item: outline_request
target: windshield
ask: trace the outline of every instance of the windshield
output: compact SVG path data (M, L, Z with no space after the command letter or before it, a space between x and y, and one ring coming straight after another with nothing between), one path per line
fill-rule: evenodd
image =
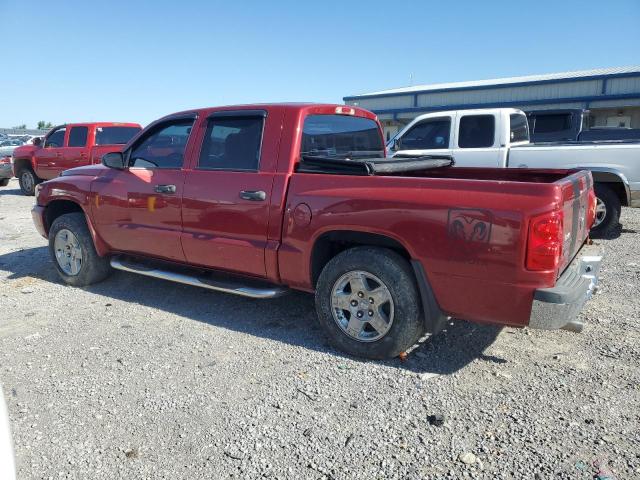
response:
M303 128L301 155L327 156L343 158L360 157L384 157L384 146L377 122L368 118L340 115L310 115L305 120Z
M136 134L142 129L139 127L98 127L96 130L96 134L95 145L108 145L125 144Z

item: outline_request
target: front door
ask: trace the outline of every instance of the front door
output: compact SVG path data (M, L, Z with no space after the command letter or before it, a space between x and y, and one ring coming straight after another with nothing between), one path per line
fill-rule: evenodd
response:
M262 277L266 276L265 261L265 250L267 243L269 208L274 175L267 166L274 165L278 146L280 122L271 117L266 127L274 130L262 136L265 120L264 111L227 111L212 114L208 119L196 165L187 174L183 199L183 246L186 258L189 263Z
M72 168L88 164L89 152L90 148L87 146L88 142L89 130L88 126L82 125L72 125L70 129L68 137L67 146L64 150L62 159L56 166L58 170L58 175L63 171Z
M59 174L59 169L58 165L63 162L63 150L66 133L66 127L62 126L55 129L46 136L43 147L35 152L36 175L41 178L47 180L57 177Z
M457 149L454 150L454 158L456 167L490 167L495 168L500 167L501 152L499 135L496 134L496 116L492 114L459 114L457 121Z
M183 116L163 121L150 128L125 154L129 166L123 170L110 170L94 182L95 196L93 206L96 210L96 229L106 243L114 250L141 254L176 261L185 261L180 239L182 227L181 214L182 199L185 175L184 161L190 150L189 140L195 117L187 118Z

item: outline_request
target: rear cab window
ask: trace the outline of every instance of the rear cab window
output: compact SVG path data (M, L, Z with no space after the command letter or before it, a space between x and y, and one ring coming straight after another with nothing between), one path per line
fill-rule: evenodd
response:
M532 129L534 133L546 133L561 132L570 130L572 125L571 118L571 114L567 113L563 113L561 114L537 114L534 116L533 127Z
M140 127L126 126L102 126L96 128L95 145L112 145L125 144L142 129Z
M370 157L379 158L384 157L385 150L383 141L378 124L375 120L367 118L354 116L332 114L318 115L313 114L306 117L304 121L301 146L301 156L308 156L344 158Z

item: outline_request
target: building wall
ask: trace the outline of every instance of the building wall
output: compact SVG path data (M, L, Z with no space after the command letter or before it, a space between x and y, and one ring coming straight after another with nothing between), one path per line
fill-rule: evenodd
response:
M634 71L625 73L582 78L567 78L509 84L455 87L420 91L409 91L345 97L345 103L365 108L377 113L387 136L391 136L418 115L432 111L470 108L511 107L526 110L534 110L573 108L591 109L593 119L592 125L600 126L615 123L617 118L631 128L640 128L640 72Z
M596 109L591 108L590 111L591 126L621 126L633 128L640 128L640 106L635 107L609 108Z

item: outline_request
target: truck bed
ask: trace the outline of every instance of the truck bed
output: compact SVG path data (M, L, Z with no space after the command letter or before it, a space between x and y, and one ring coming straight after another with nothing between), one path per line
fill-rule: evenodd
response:
M420 178L437 178L498 181L528 183L553 183L579 171L575 169L571 170L545 169L523 169L513 170L497 168L475 168L471 167L451 168L456 164L451 156L434 156L430 155L416 157L372 158L340 159L318 156L304 156L296 168L296 173L368 176L394 176Z
M531 288L552 287L587 238L588 228L584 218L588 209L591 175L587 171L469 168L445 167L401 172L354 175L296 171L290 181L287 203L292 213L298 205L309 205L312 223L306 228L296 227L297 218L285 219L286 227L280 252L280 274L295 286L309 288L306 279L314 277L302 254L310 240L330 229L374 232L383 236L397 239L424 268L442 309L450 315L477 321L497 322L509 325L527 325L532 299ZM563 211L566 242L557 271L531 272L525 268L528 229L532 218L559 209ZM453 229L456 221L464 226L465 238L459 236Z

